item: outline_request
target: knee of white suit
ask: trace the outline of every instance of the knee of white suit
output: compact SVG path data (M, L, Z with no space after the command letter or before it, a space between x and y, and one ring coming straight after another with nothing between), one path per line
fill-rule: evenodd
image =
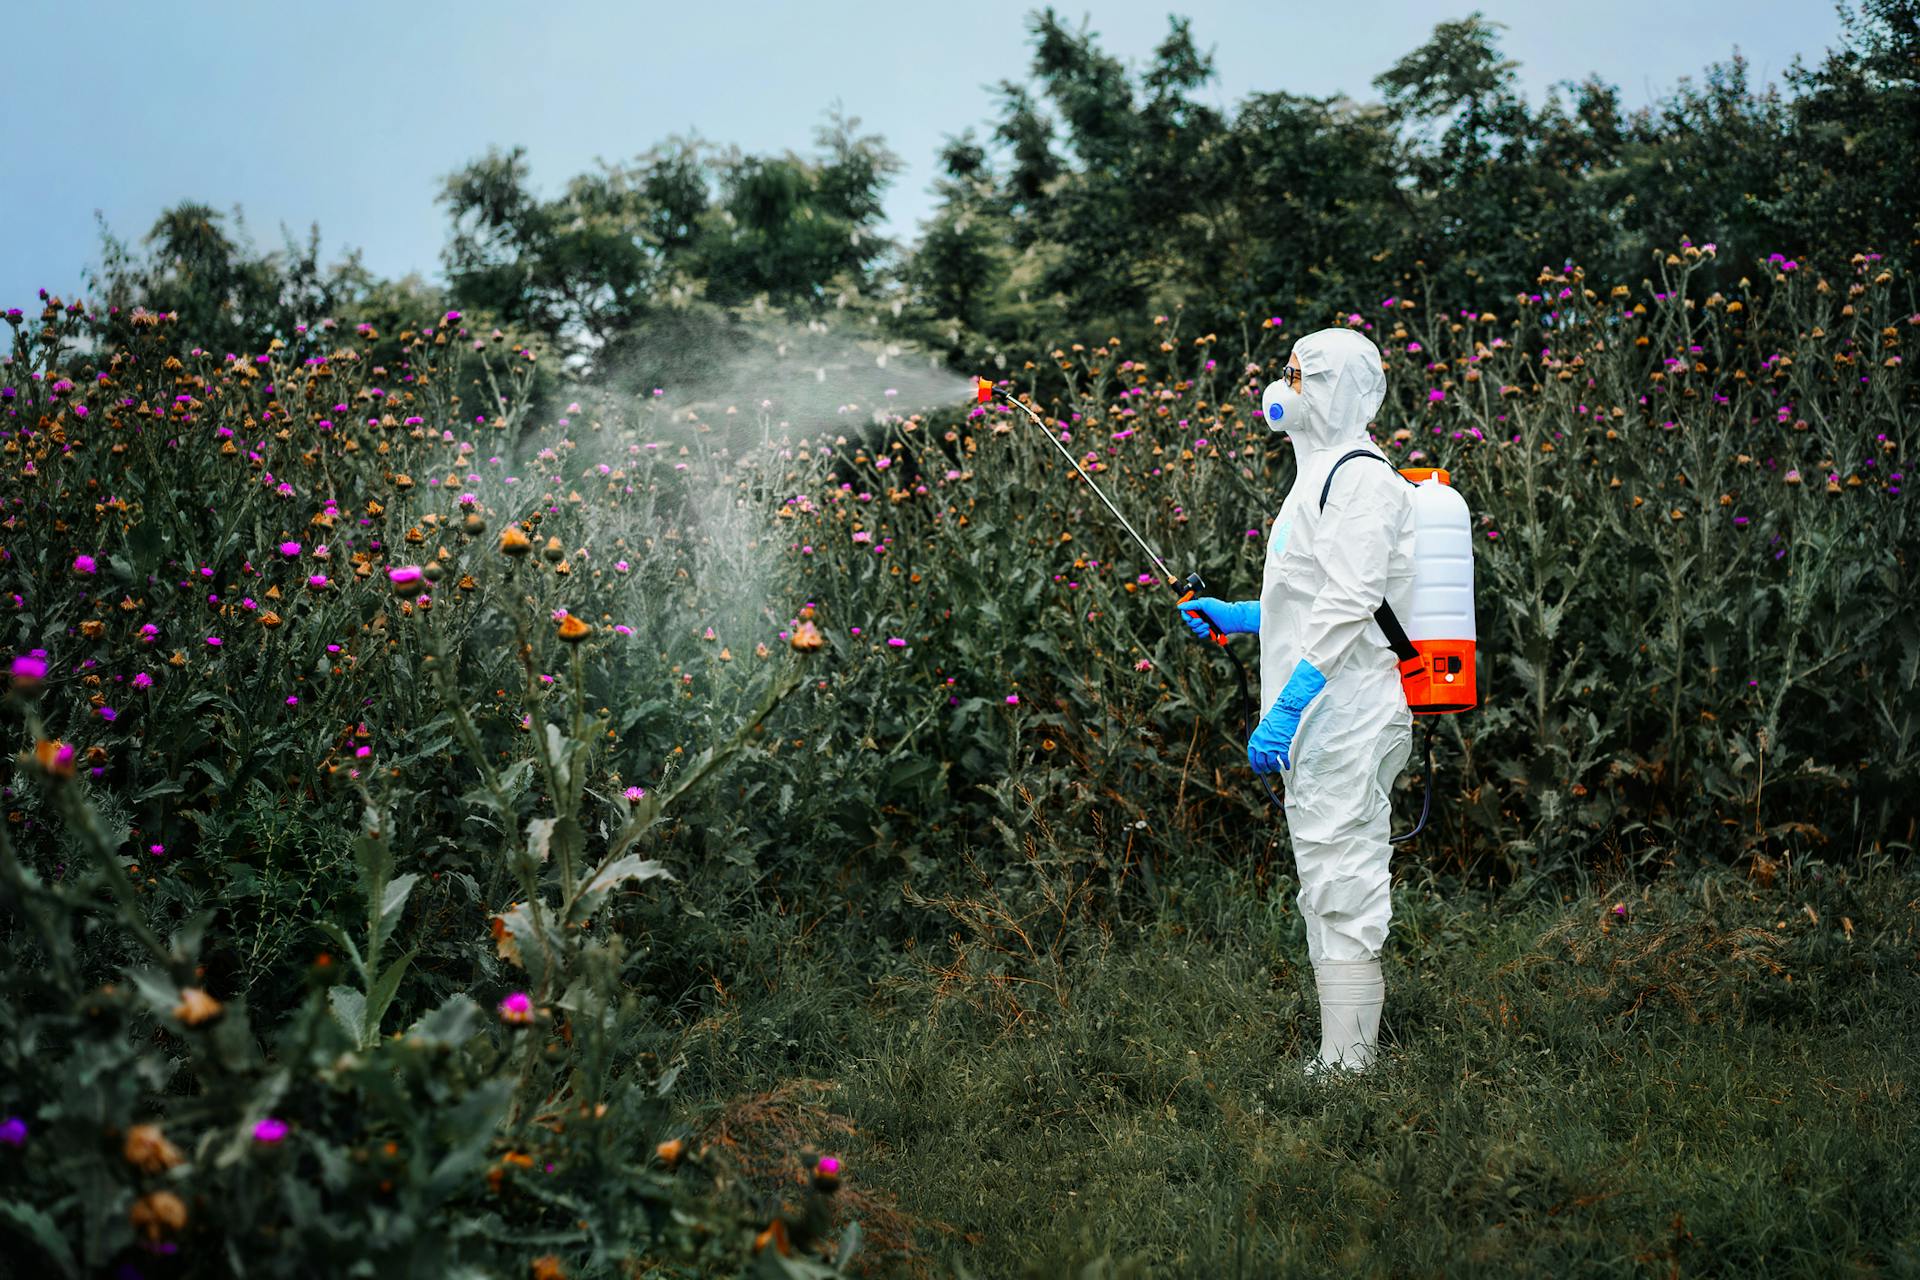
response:
M1358 873L1313 876L1305 865L1300 868L1302 886L1297 899L1306 927L1310 961L1316 964L1326 960L1355 961L1375 959L1384 947L1391 921L1391 881L1384 859L1378 867Z

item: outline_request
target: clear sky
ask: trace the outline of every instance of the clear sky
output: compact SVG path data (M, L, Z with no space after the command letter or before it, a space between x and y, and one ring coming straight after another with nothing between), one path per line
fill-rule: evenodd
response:
M910 240L930 208L936 155L944 137L991 122L997 80L1025 80L1030 60L1024 0L662 3L340 0L300 5L236 0L9 0L3 27L10 54L0 81L6 180L0 190L0 306L23 305L41 285L71 295L98 251L95 210L122 239L143 236L163 208L186 197L244 211L256 245L278 245L282 223L301 235L317 220L329 259L354 245L377 274L437 277L447 222L434 198L442 177L492 144L526 146L536 187L548 194L599 158L624 159L671 135L691 133L757 153L811 150L814 130L836 99L907 162L888 198L889 234ZM1218 76L1205 95L1223 108L1258 90L1373 97L1370 79L1425 39L1436 22L1478 10L1507 26L1502 43L1535 103L1552 83L1596 72L1619 86L1631 108L1740 49L1760 83L1778 79L1797 53L1812 59L1840 37L1840 19L1828 0L1611 0L1601 3L1239 0L1115 2L1057 7L1075 23L1084 15L1108 52L1141 64L1165 34L1169 11L1192 15L1197 42L1214 52Z

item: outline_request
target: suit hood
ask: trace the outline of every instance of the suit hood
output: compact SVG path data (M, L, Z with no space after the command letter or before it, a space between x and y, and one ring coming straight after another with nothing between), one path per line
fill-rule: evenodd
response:
M1287 431L1293 436L1297 449L1318 452L1339 448L1370 447L1368 428L1384 399L1386 384L1379 347L1360 332L1347 328L1328 328L1303 336L1292 349L1299 357L1302 371L1301 392L1308 409L1302 422L1288 422Z

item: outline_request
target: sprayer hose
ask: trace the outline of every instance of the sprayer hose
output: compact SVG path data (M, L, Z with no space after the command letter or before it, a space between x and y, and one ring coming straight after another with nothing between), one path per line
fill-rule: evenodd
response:
M1401 835L1390 837L1390 843L1399 843L1412 839L1424 829L1429 817L1433 788L1433 722L1429 718L1425 731L1425 776L1422 809L1416 825L1409 831Z

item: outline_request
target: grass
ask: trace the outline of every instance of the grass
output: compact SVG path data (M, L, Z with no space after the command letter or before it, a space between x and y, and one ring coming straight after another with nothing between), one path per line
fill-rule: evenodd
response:
M1920 1180L1908 1151L1920 1119L1910 1077L1920 1051L1915 966L1920 880L1892 868L1847 873L1816 865L1783 870L1767 884L1723 870L1671 872L1651 886L1514 900L1413 883L1396 886L1382 1070L1359 1079L1316 1087L1298 1072L1319 1034L1292 887L1229 879L1194 893L1167 888L1133 926L1077 923L1048 955L985 947L933 920L917 946L894 948L787 913L754 919L686 1025L683 1087L704 1142L766 1165L751 1149L836 1149L848 1159L872 1275L1920 1275Z

